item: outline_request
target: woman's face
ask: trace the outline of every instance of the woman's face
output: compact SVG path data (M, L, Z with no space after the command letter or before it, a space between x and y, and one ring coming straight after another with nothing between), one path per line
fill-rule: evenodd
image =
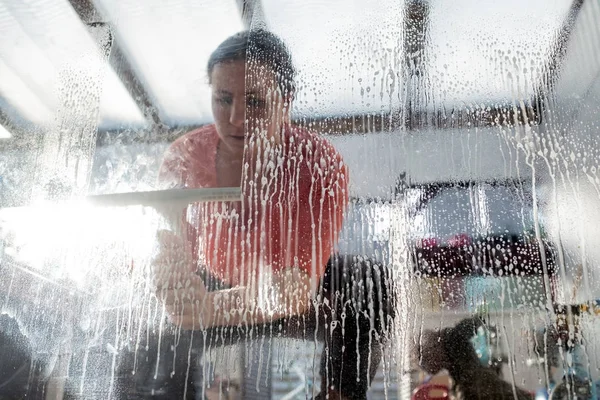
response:
M247 65L244 61L234 61L215 64L211 75L212 97L212 108L217 130L222 143L233 153L243 154L245 142L250 139L254 142L267 139L277 142L280 140L279 133L281 125L287 115L280 92L276 83L275 74L272 69L262 64Z

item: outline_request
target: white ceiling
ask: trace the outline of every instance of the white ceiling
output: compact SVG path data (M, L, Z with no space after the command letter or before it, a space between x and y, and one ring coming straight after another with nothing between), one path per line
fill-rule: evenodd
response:
M95 0L96 6L113 25L119 42L149 91L153 102L157 106L162 119L168 124L191 124L211 122L210 93L206 71L206 64L211 53L224 39L243 29L241 18L234 0L183 0L175 1L153 0Z
M299 73L296 115L314 117L388 111L404 103L403 70L403 26L404 0L262 0L267 27L282 37L291 49ZM531 97L572 0L431 0L426 51L426 105L430 107L457 107L483 103L498 103ZM0 97L29 121L38 124L56 123L62 102L72 94L72 79L82 78L80 84L102 89L99 104L99 126L104 129L145 125L143 115L113 70L98 50L98 44L66 0L30 0L0 3ZM147 90L163 121L170 125L186 125L211 122L210 97L205 68L210 53L226 37L244 28L235 0L94 0L95 5L114 30L114 35Z
M392 77L399 77L403 82L403 8L406 1L392 0L263 0L267 26L285 40L291 48L296 64L300 71L299 82L304 90L296 109L299 114L317 116L389 111L391 107L400 105L405 92ZM572 1L568 0L484 0L430 0L428 30L424 68L427 72L425 92L429 107L458 107L484 103L503 103L531 98L539 81L539 76L550 55L551 48L565 19Z
M60 108L62 103L69 101L71 96L78 96L76 84L88 91L101 93L100 99L84 107L88 111L94 108L99 109L99 122L101 126L142 125L144 121L142 115L124 86L98 50L98 45L67 1L37 0L0 2L0 38L0 95L31 121L38 124L50 124L58 122Z

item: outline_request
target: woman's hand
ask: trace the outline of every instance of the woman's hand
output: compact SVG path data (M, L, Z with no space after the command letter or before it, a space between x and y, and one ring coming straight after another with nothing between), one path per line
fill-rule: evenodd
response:
M204 282L196 273L196 266L192 259L192 253L189 245L183 238L169 231L160 231L158 235L159 243L159 252L152 263L153 275L153 280L156 296L164 305L170 321L174 324L180 326L184 329L202 329L212 325L211 321L213 313L209 312L207 301L209 297Z
M250 323L263 323L282 318L305 313L310 304L311 290L311 277L305 272L292 267L274 274L271 288L274 292L274 303L267 309L257 303L257 294L246 286L212 292L208 292L203 281L196 273L196 266L191 257L192 252L187 242L177 235L168 231L160 231L159 235L160 251L153 263L155 292L159 300L163 302L171 322L187 330L204 329L219 325L229 326ZM260 290L265 290L268 288L254 288Z

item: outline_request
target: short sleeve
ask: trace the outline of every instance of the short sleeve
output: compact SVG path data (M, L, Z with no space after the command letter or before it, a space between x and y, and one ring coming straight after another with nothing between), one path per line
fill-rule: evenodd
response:
M186 156L185 149L183 142L179 140L172 143L165 153L159 170L157 182L159 189L171 189L185 186L188 178L189 162Z

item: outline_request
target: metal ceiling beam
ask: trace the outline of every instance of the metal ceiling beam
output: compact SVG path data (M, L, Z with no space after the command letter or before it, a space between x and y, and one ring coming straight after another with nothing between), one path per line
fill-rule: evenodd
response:
M445 109L441 108L427 112L419 108L424 101L426 72L424 68L426 55L425 50L427 30L430 22L427 3L419 0L412 0L407 5L404 23L405 27L404 46L406 50L406 79L416 79L418 84L412 90L403 109L381 114L367 113L349 116L332 116L298 119L293 122L321 133L334 135L357 134L405 129L409 131L429 128L436 129L464 129L478 127L511 126L525 124L540 124L544 105L539 95L526 104L525 108L517 108L513 105L499 105L476 109L470 108ZM549 60L547 71L557 74L565 54L568 41L575 22L584 0L574 0L567 18L558 36L557 43ZM263 7L261 0L235 0L246 29L255 28L257 23L264 23ZM70 0L79 6L78 13L88 20L97 18L97 11L79 5L90 1ZM165 131L160 140L172 140L186 130L178 128ZM153 141L159 137L144 135L145 139ZM546 92L541 84L538 94ZM549 73L544 82L551 81Z
M110 49L109 62L119 78L144 116L148 123L153 128L162 128L163 126L157 107L154 104L148 91L145 87L122 48L119 44L111 27L104 19L91 0L69 0L71 5L85 25L89 27L107 26L110 30Z
M423 118L427 115L421 111L427 108L427 55L426 51L427 43L427 35L430 23L429 12L429 2L418 0L409 0L406 4L404 12L403 29L403 50L404 54L403 81L400 86L404 91L403 96L406 100L400 113L405 129L410 130L423 125Z
M264 14L264 12L261 0L235 0L245 29L257 28L259 27L266 28L266 24Z
M451 109L439 108L434 111L420 111L412 110L407 124L405 115L399 110L378 114L370 113L348 116L334 116L310 119L295 120L294 123L323 134L332 135L360 134L397 131L401 130L414 131L422 129L467 129L493 127L498 126L507 127L528 124L538 125L541 121L539 104L534 101L526 104L524 108L517 108L513 105L503 105L491 107L486 107Z
M358 115L338 117L330 117L307 120L297 122L302 125L319 132L332 135L357 134L403 130L410 131L422 129L463 129L499 126L509 126L539 121L539 108L537 102L531 102L523 110L510 105L495 105L487 107L462 107L454 109L439 107L432 111L428 111L427 50L427 38L430 22L429 13L430 3L422 0L411 0L406 3L404 12L402 44L404 55L401 78L403 81L398 90L402 90L402 96L405 100L401 107L381 114L369 113Z
M406 3L403 24L403 44L404 56L402 95L406 100L401 108L380 114L368 113L357 115L338 117L332 116L323 118L307 119L295 122L322 133L335 135L352 134L361 134L374 132L403 130L410 131L422 129L464 129L500 126L515 126L527 124L540 124L542 116L542 103L537 97L527 102L523 108L510 104L483 106L450 108L438 107L433 111L427 111L427 35L431 21L429 17L429 3L421 0L411 0Z
M559 77L561 67L566 55L572 32L577 21L585 0L574 0L571 5L567 15L557 35L556 41L552 47L548 62L545 68L546 72L543 76L538 89L538 93L542 96L552 91Z
M538 123L541 124L543 118L550 121L551 117L549 102L549 97L553 91L560 74L561 67L565 58L573 29L578 19L584 0L573 0L566 17L557 35L556 40L550 51L548 61L545 66L545 72L541 75L540 80L535 90L535 97L533 102L535 105L538 116Z

